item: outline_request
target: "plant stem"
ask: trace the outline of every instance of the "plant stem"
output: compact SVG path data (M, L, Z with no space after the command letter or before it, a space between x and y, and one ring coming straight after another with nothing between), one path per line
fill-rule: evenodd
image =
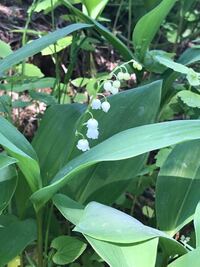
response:
M51 219L53 210L53 204L51 204L50 209L48 213L47 223L46 227L46 231L44 245L44 251L45 259L44 266L47 266L48 250L49 236L49 232L51 223Z
M37 229L38 233L37 246L38 262L38 267L43 267L43 228L42 230L43 226L43 211L41 210L36 214L37 224Z

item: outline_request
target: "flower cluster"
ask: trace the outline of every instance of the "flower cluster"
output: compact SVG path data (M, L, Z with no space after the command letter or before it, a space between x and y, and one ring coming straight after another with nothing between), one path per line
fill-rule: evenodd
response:
M99 89L103 88L107 94L111 94L115 95L119 92L121 85L122 81L128 81L132 78L126 67L126 65L131 63L133 64L133 68L138 70L139 71L143 70L142 69L142 65L138 63L138 62L134 60L130 60L130 61L125 63L118 67L109 75L109 79L105 81L103 81L103 86L99 86ZM92 98L92 99L89 106L93 110L101 110L106 113L110 110L111 106L104 94L98 94L97 92L97 96L96 98ZM99 135L99 127L98 121L94 118L92 113L89 110L88 112L91 116L91 118L85 123L82 125L86 125L87 129L86 135L88 139L94 139L92 140L98 139ZM84 152L90 149L89 143L82 133L77 132L76 134L82 136L82 139L79 140L77 144L77 148L82 151ZM102 102L98 97L99 96L103 96L104 100Z

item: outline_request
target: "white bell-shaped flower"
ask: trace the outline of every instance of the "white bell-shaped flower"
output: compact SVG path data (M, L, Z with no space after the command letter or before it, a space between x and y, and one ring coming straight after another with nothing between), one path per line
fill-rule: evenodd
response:
M110 91L113 95L117 94L119 91L119 89L114 87L112 87Z
M80 139L77 144L77 148L80 150L84 152L90 149L88 140L86 139Z
M131 75L127 72L125 73L124 74L124 80L128 81L129 79L130 81Z
M103 87L106 92L110 92L110 90L112 87L112 82L111 81L108 81L104 82L104 83Z
M109 111L110 107L110 103L108 101L104 101L106 102L103 102L101 106L103 111L107 113Z
M119 80L123 80L124 78L124 73L120 71L117 75L117 77Z
M95 110L101 109L101 101L98 99L93 99L91 103L91 107L94 111Z
M121 84L119 80L115 80L113 83L113 87L115 87L115 88L119 89Z
M88 129L86 135L88 138L93 139L98 139L99 133L98 129L96 128L97 129L89 128Z
M92 118L88 120L86 124L88 129L97 129L98 127L98 121L93 118Z

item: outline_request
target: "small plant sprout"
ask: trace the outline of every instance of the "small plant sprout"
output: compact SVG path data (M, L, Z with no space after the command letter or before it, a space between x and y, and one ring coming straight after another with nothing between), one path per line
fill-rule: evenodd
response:
M94 111L95 110L101 109L101 101L98 99L93 99L91 103L91 107Z
M199 86L200 84L200 73L195 72L192 68L189 68L189 69L188 73L186 77L188 81L191 86Z
M101 106L103 111L106 113L109 111L110 107L110 103L108 101L104 101Z

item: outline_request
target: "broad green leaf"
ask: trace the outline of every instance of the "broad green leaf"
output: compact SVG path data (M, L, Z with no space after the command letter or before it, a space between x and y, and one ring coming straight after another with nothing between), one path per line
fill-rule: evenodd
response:
M56 44L52 45L51 45L43 50L41 52L43 56L50 55L57 53L61 51L70 45L71 45L72 41L72 36L69 36L65 37L57 41Z
M161 237L163 236L167 238L165 234L157 230L144 225L140 222L134 218L126 214L111 207L100 204L96 202L90 202L86 207L82 216L79 222L73 230L94 238L100 240L117 243L135 243L157 237Z
M55 264L59 265L63 265L71 263L77 259L84 251L85 250L87 245L83 242L76 238L71 236L59 236L52 241L51 246L53 248L57 250L52 259Z
M199 202L196 208L194 218L195 233L196 235L196 247L199 248L200 246L200 202Z
M30 97L34 100L36 100L44 103L48 106L57 104L57 101L53 95L47 93L39 92L32 90L29 93Z
M0 247L0 266L3 266L12 260L23 251L25 247L35 240L37 235L36 232L36 224L34 220L28 219L29 220L22 221L18 221L10 223L10 224L0 228L0 240L2 245Z
M168 267L190 267L188 266L195 267L199 267L200 250L200 249L196 249L192 251L190 251L190 252L186 254L174 261L170 264L169 263Z
M87 10L88 15L93 19L96 19L102 12L105 7L109 1L110 0L92 0L94 1L88 0L82 0L81 2L83 3Z
M177 95L187 106L194 108L200 108L200 95L196 93L186 90L182 90L184 91L180 91Z
M41 71L36 65L28 63L25 63L24 68L24 75L28 77L36 77L40 78L44 77L44 75ZM17 66L16 69L21 75L22 71L23 65L21 64Z
M1 40L0 41L0 58L4 58L12 53L12 50L9 44L6 43Z
M27 58L32 56L43 50L45 48L52 44L53 44L60 39L76 31L91 27L91 25L87 24L76 23L55 31L46 35L46 36L40 38L27 44L23 47L19 49L4 59L0 61L0 76L3 76L4 72L13 66L19 63Z
M43 178L44 184L47 184L54 176L58 171L61 168L65 165L69 158L74 146L75 135L76 127L77 122L82 114L85 110L85 105L73 104L71 105L55 105L48 109L42 121L33 141L33 146L36 151L39 158L40 165L41 169L41 174Z
M18 161L13 158L7 156L7 155L0 153L0 214L6 208L10 201L15 191L17 183L17 174L15 169L12 165L16 163Z
M133 58L133 54L127 47L123 42L114 35L105 27L99 23L88 16L82 13L79 9L75 8L71 3L70 5L70 1L66 0L61 0L63 4L64 5L74 14L80 18L83 22L87 23L92 24L97 32L101 35L117 50L124 59L125 60L127 61Z
M173 148L163 148L165 149L161 149L158 153L155 158L156 160L156 166L160 168L161 167L162 167L167 158L170 153L172 149Z
M97 240L92 238L88 236L85 236L85 237L97 253L112 267L148 267L154 267L155 265L157 252L158 238L156 238L146 241L138 243L128 244L121 244L105 242L101 240ZM141 253L142 250L142 255Z
M172 235L178 231L185 225L191 221L194 215L195 209L199 201L200 171L200 167L198 159L200 156L200 140L196 140L177 145L172 151L165 162L160 171L157 182L156 191L156 210L158 226L161 230L169 232Z
M184 64L177 63L172 60L165 57L160 56L156 56L155 59L161 64L175 71L176 72L182 73L183 74L187 74L189 69L187 69L189 68L183 65Z
M43 177L47 177L50 181L56 173L62 167L71 159L77 156L78 152L76 147L77 139L75 136L75 131L77 127L78 120L85 108L83 105L72 105L56 106L48 110L45 115L38 132L34 140L33 144L39 156ZM110 111L106 114L101 111L93 111L95 118L99 121L100 135L99 140L92 143L94 145L102 141L123 130L153 122L156 116L160 100L160 96L161 82L159 81L154 83L127 91L108 98L111 105ZM88 170L84 170L70 182L67 186L66 192L75 199L84 202L90 201L90 198L106 203L111 203L124 192L129 184L137 174L145 163L146 157L145 155L122 162L112 162L99 164L93 167ZM150 105L154 101L153 107ZM84 126L83 131L86 131ZM125 116L127 119L123 120Z
M181 53L180 59L179 57L178 62L185 65L189 65L197 62L200 61L200 48L198 47L193 46L192 48L188 48L182 55Z
M200 138L200 125L199 120L182 120L180 121L176 121L153 124L137 127L123 131L117 134L97 145L87 152L75 158L59 171L58 173L52 181L51 184L39 190L33 194L31 198L37 209L40 209L55 193L66 185L70 180L74 178L74 175L87 168L99 162L110 161L116 161L131 158L145 153L154 150L173 145L182 142Z
M155 229L145 226L135 219L115 209L93 202L87 205L85 211L81 205L71 200L63 195L59 194L53 197L53 202L66 219L77 225L77 227L85 225L87 219L93 214L97 215L97 221L95 216L88 224L92 225L92 236L83 234L94 249L110 266L117 267L142 267L154 267L157 252L158 238L156 237L152 239L152 236L156 235L164 237L164 241L168 240L168 246L175 244L174 251L179 254L183 254L186 252L184 248L175 241L163 233ZM140 234L144 238L149 240L135 243ZM119 243L114 242L121 237L124 231L126 235L121 239ZM95 237L97 232L100 239L93 238L93 234ZM104 241L106 231L106 238L112 242ZM131 239L133 243L125 242L126 238L129 242ZM84 226L84 231L89 228L86 225L86 229ZM126 234L130 231L131 238L128 234ZM142 249L142 255L139 253ZM128 224L124 223L128 221ZM110 229L111 233L108 233Z
M59 0L44 0L40 2L39 2L34 10L34 12L38 12L38 13L42 11L43 11L48 14L49 10L50 12L53 6L53 9L60 5L61 3L61 1ZM76 4L81 2L81 0L71 0L69 1L73 4ZM30 12L30 8L29 11L27 12Z
M151 43L162 23L176 2L178 0L163 0L161 3L148 13L141 18L136 25L133 32L133 41L134 47L138 56L140 60L143 60L145 54Z
M90 80L90 79L82 77L78 77L80 78L77 78L71 81L72 85L79 88L80 87L85 87L88 83Z
M10 123L5 119L2 117L0 117L0 143L5 149L8 153L8 154L17 159L17 164L25 176L30 187L33 192L37 190L41 187L42 182L41 182L39 165L38 164L37 157L35 152L30 144L20 132Z
M5 84L0 84L0 90L9 91L18 92L18 93L35 89L52 88L54 87L55 83L55 78L41 78L43 79L24 80L21 82L20 83L18 82L14 83L16 82Z

